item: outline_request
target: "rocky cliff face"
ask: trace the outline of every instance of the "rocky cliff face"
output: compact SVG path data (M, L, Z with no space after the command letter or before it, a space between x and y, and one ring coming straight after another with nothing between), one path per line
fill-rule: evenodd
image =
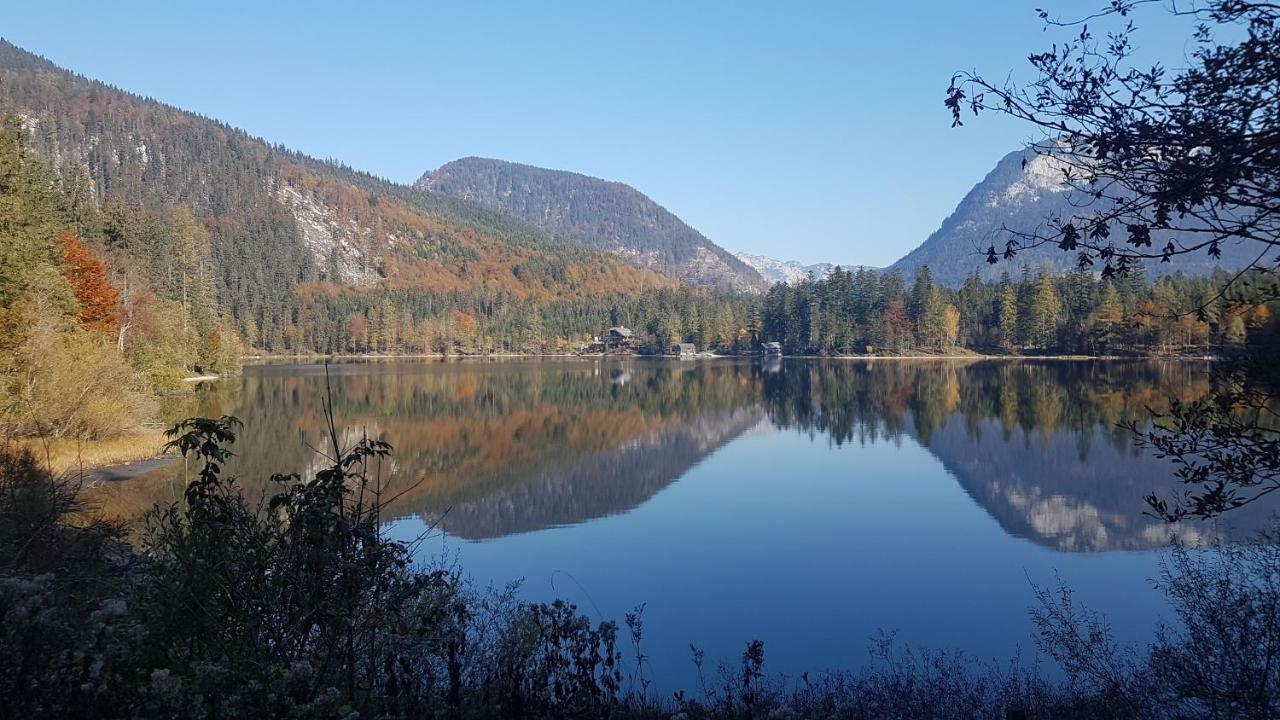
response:
M309 254L320 279L353 286L368 287L373 285L377 276L371 269L377 261L373 247L372 230L352 220L340 217L338 213L313 196L292 186L282 185L274 192L275 198L286 207L295 219L302 242Z
M1088 200L1066 186L1060 169L1052 159L1026 151L1016 151L1005 156L988 175L968 192L953 212L926 241L892 265L888 270L899 272L909 279L921 265L929 265L935 281L954 287L960 285L968 275L976 272L988 279L996 279L1005 271L1016 277L1024 266L1061 272L1075 269L1076 255L1050 246L1024 251L1013 261L987 264L984 252L991 244L1001 249L1011 237L1006 229L1029 233L1044 226L1053 215L1067 217L1081 213ZM1195 275L1209 274L1216 266L1236 270L1252 259L1243 246L1229 243L1223 246L1222 260L1216 262L1206 255L1185 256L1170 263L1147 262L1143 269L1150 274L1168 274L1178 271ZM1177 235L1161 234L1157 247Z
M567 242L613 253L636 265L696 285L744 291L761 291L768 285L753 268L714 243L638 190L626 185L578 174L483 158L463 158L424 174L415 186L421 190L453 196L507 212Z

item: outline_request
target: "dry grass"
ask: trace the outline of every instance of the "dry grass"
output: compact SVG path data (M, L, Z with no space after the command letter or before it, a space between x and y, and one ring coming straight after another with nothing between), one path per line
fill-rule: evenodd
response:
M65 472L119 465L157 457L165 440L162 431L144 429L110 439L98 440L44 439L35 438L18 441L17 446L29 448L41 462L46 463L55 476Z

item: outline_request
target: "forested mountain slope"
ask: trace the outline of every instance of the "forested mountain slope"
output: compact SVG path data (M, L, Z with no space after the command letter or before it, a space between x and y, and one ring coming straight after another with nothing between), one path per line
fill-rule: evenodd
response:
M937 281L949 287L958 287L968 275L978 271L986 279L996 279L1005 271L1017 277L1023 267L1063 272L1075 269L1076 255L1049 246L1023 251L1012 262L986 263L985 250L993 244L999 252L1012 237L1004 228L1021 232L1032 232L1044 227L1049 218L1056 215L1063 217L1090 213L1094 208L1085 207L1087 200L1065 186L1061 172L1050 159L1022 149L1011 153L1000 160L992 171L966 194L957 207L923 243L888 268L910 279L921 265L928 265ZM1165 275L1180 271L1189 275L1209 275L1214 268L1238 269L1254 259L1241 244L1228 242L1222 245L1222 258L1216 262L1204 253L1178 257L1168 264L1150 260L1142 266L1148 275ZM1154 247L1161 247L1170 239L1177 241L1176 233L1153 234Z
M473 203L405 187L277 147L224 124L78 76L9 43L0 40L0 115L17 115L35 155L53 169L84 235L108 253L128 254L149 277L180 278L185 302L207 301L232 318L251 346L268 351L370 349L382 334L421 346L474 343L487 318L513 308L551 300L567 302L603 294L638 293L673 287L674 282L605 254L558 242L531 225ZM188 286L208 289L197 298Z
M717 245L644 194L627 185L565 171L554 170L491 159L469 157L453 161L423 175L415 187L470 200L511 213L556 236L586 247L610 251L638 265L696 285L757 292L765 287L765 282L753 268Z

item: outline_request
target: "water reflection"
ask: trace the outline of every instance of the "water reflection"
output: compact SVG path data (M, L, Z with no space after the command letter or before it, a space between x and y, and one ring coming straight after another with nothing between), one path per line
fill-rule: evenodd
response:
M620 514L640 506L720 448L749 432L799 432L834 446L915 442L927 449L1006 533L1059 550L1088 551L1155 548L1167 544L1170 528L1142 514L1142 495L1170 484L1168 465L1137 453L1119 421L1138 420L1173 396L1189 401L1207 392L1206 367L1195 363L939 361L928 362L768 361L661 362L638 360L482 363L399 362L334 364L328 379L317 365L268 365L248 368L242 381L211 385L171 415L236 413L247 425L232 468L252 494L270 491L260 480L275 472L317 468L324 437L319 399L329 386L350 439L361 433L393 443L397 452L380 470L398 516L444 517L442 528L463 539L491 539ZM108 507L123 515L179 497L181 465L111 487L105 497ZM794 458L778 457L772 467L755 469L784 481ZM1260 525L1268 508L1242 510L1236 525ZM1183 536L1195 540L1223 530L1184 525Z
M960 365L946 363L808 364L766 378L764 389L770 420L779 427L801 429L836 444L896 442L907 436L929 450L958 482L1009 534L1064 551L1093 551L1164 548L1175 532L1186 542L1201 542L1221 533L1241 534L1262 526L1275 506L1241 509L1227 525L1185 523L1175 527L1143 514L1143 497L1154 490L1172 488L1169 465L1137 450L1122 422L1148 423L1149 409L1163 408L1172 396L1186 402L1202 397L1208 391L1207 367L1197 362L980 362Z

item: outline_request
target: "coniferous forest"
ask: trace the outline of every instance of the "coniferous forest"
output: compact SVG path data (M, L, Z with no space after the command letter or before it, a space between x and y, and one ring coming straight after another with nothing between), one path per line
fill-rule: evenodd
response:
M826 278L792 286L777 284L763 299L762 333L765 338L780 341L788 352L798 354L845 354L946 353L966 350L994 354L1172 355L1210 352L1274 336L1273 306L1261 301L1245 302L1221 291L1229 279L1225 271L1197 279L1177 274L1147 281L1140 272L1104 279L1084 270L1065 274L1024 270L1017 278L1005 274L998 282L985 281L973 274L956 290L935 284L928 266L922 266L909 286L897 273L836 270ZM1260 274L1253 282L1269 287L1273 280Z

